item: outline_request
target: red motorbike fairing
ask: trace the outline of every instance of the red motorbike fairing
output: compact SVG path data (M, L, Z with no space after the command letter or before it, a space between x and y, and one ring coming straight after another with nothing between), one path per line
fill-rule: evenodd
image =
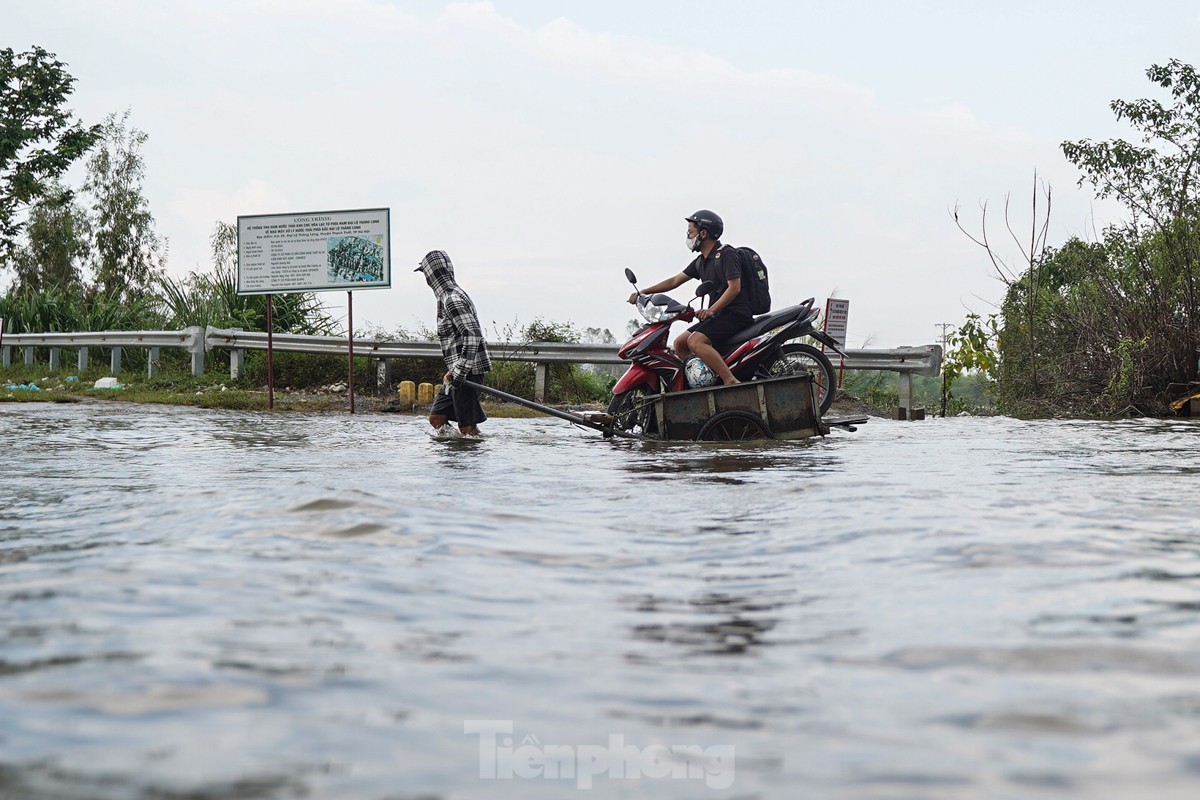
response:
M657 392L659 387L658 377L655 372L635 362L613 387L612 394L617 395L641 386L652 392Z
M741 361L755 349L760 339L753 339L744 343L731 352L723 356L725 361L732 369L741 366Z
M627 359L632 357L632 351L639 345L652 336L656 336L660 334L662 330L654 330L652 325L646 325L637 331L618 351L618 356L623 359Z

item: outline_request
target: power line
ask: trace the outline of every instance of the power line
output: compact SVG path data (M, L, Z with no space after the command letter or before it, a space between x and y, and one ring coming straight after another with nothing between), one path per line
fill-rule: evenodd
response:
M948 389L948 376L945 368L943 365L942 374L941 411L941 415L944 419L947 411ZM951 323L935 323L935 327L941 327L942 331L942 340L943 360L946 356L948 329L956 327Z
M942 342L943 352L946 348L947 344L947 330L956 327L953 323L934 323L935 327L940 327L942 330Z

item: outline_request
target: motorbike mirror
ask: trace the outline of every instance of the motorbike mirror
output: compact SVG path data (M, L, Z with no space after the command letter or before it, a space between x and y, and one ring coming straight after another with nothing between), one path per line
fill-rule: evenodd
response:
M698 297L709 294L715 289L715 284L710 281L703 281L696 288L695 296Z
M627 279L630 283L636 285L637 281L635 274L627 267L624 272Z

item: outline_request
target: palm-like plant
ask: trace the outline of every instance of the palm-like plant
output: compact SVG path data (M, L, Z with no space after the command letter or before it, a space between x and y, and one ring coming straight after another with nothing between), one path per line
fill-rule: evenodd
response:
M213 260L212 271L192 273L184 279L176 280L164 276L159 279L156 287L170 325L177 327L200 326L235 327L253 331L266 331L266 297L262 295L239 295L237 289L237 231L233 225L218 221L210 238ZM272 306L274 329L286 332L333 335L339 332L337 323L328 314L316 294L308 292L273 295Z

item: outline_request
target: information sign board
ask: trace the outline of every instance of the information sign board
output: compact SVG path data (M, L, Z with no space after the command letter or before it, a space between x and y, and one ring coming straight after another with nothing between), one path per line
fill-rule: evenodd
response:
M238 252L237 293L242 295L316 291L390 288L390 209L376 209L317 212L238 217Z
M845 299L828 298L826 304L824 318L824 329L843 349L846 344L848 320L848 311L849 301Z

